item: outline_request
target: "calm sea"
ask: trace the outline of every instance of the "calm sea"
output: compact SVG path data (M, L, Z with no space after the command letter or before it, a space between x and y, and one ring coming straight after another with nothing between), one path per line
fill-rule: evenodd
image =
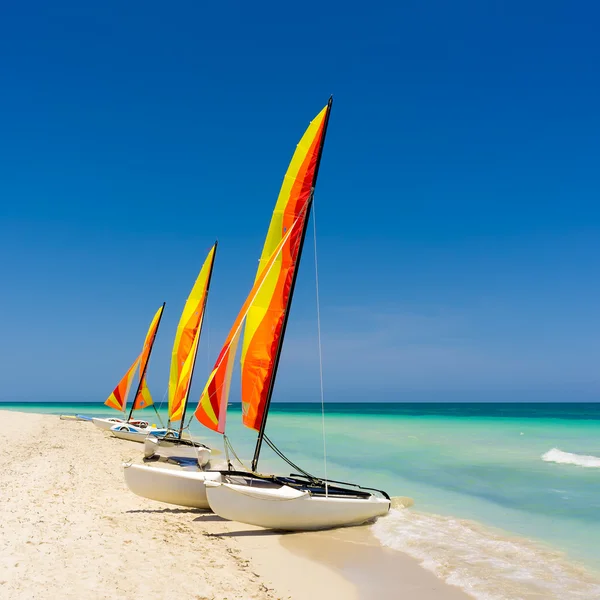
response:
M327 470L328 477L386 490L392 496L408 496L415 501L411 510L396 510L373 526L373 531L382 544L411 554L447 581L466 589L479 598L600 598L600 408L600 404L486 404L405 404L383 403L327 405L325 421L327 462L325 467L320 404L273 404L266 430L272 441L301 467L320 476ZM59 414L107 415L114 412L101 405L81 404L30 403L24 404L0 404L0 408ZM255 434L241 427L240 405L231 405L228 417L228 434L242 460L252 456ZM265 448L260 468L264 471L291 472L269 449ZM191 430L194 435L221 449L221 440L193 421ZM156 422L151 408L137 414Z

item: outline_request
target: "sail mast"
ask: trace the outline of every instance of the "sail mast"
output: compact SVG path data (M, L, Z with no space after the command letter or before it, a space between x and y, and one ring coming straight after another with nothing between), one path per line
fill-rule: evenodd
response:
M184 401L179 432L179 438L181 439L184 426L184 421L186 413L192 382L195 366L202 329L204 321L204 314L209 292L213 270L218 244L218 240L215 240L214 249L206 286L202 308L202 315L203 315L197 335L196 347L194 353L189 380Z
M284 314L281 332L277 346L272 375L270 379L266 400L251 467L252 472L256 471L265 430L270 405L273 391L285 334L299 267L313 199L325 140L333 99L331 95L327 105L327 111L324 122L323 133L321 138L313 180L310 195L307 201L306 209L306 213L301 234L300 243L297 259L291 282L289 300Z
M143 370L140 374L138 385L131 407L127 421L131 419L135 404L135 402L143 384L153 346L166 304L164 301L161 309L157 324L150 342L148 353L145 364Z

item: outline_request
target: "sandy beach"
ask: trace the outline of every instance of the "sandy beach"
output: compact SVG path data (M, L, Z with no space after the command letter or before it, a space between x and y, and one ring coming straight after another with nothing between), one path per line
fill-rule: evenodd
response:
M0 452L3 467L0 476L0 597L8 599L109 599L166 598L174 596L192 599L343 599L398 598L456 600L468 598L463 592L440 581L409 557L378 546L366 527L324 532L283 535L224 520L208 512L172 507L135 496L127 489L122 476L122 461L141 457L140 445L116 439L85 422L62 421L56 416L0 411L4 440Z

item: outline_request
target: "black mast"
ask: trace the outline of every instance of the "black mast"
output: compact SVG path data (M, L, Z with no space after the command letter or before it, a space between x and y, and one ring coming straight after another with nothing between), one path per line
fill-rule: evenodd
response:
M187 405L191 388L195 365L198 351L199 341L201 334L204 321L204 313L207 301L214 264L218 243L218 239L214 245L214 251L210 268L202 309L202 321L199 330L197 334L198 338L198 342L196 345L190 377L186 393L179 432L179 439L181 439L184 425L184 420L187 408Z
M140 377L137 389L131 407L127 422L130 420L134 409L135 402L140 391L144 378L152 351L154 343L166 304L166 302L163 302L162 308L157 325L150 343L150 347L147 360L142 373L140 373Z
M306 214L301 235L300 246L290 289L290 297L284 315L281 333L276 352L272 376L270 381L261 423L251 467L254 473L256 470L261 448L265 433L265 429L280 357L295 286L305 237L308 225L313 198L321 161L333 99L332 95L328 102L325 118L323 133L318 153L314 176L309 197L307 201Z

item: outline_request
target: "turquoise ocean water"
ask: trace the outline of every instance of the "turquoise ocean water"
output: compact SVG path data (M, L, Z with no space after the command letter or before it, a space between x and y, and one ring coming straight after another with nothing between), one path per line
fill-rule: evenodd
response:
M600 404L392 404L328 404L325 419L328 477L383 489L393 496L407 496L415 500L413 509L396 510L373 526L373 532L382 544L411 554L446 581L465 588L480 599L521 598L600 598ZM325 471L320 404L273 404L266 431L274 443L304 469L321 476ZM25 404L0 404L1 408L60 414L106 415L115 413L102 405L29 403ZM240 405L231 405L228 416L228 434L242 460L251 458L256 434L241 427ZM260 470L290 473L289 469L265 446ZM221 449L220 436L208 432L193 420L191 428L192 435ZM155 422L151 408L136 414Z

